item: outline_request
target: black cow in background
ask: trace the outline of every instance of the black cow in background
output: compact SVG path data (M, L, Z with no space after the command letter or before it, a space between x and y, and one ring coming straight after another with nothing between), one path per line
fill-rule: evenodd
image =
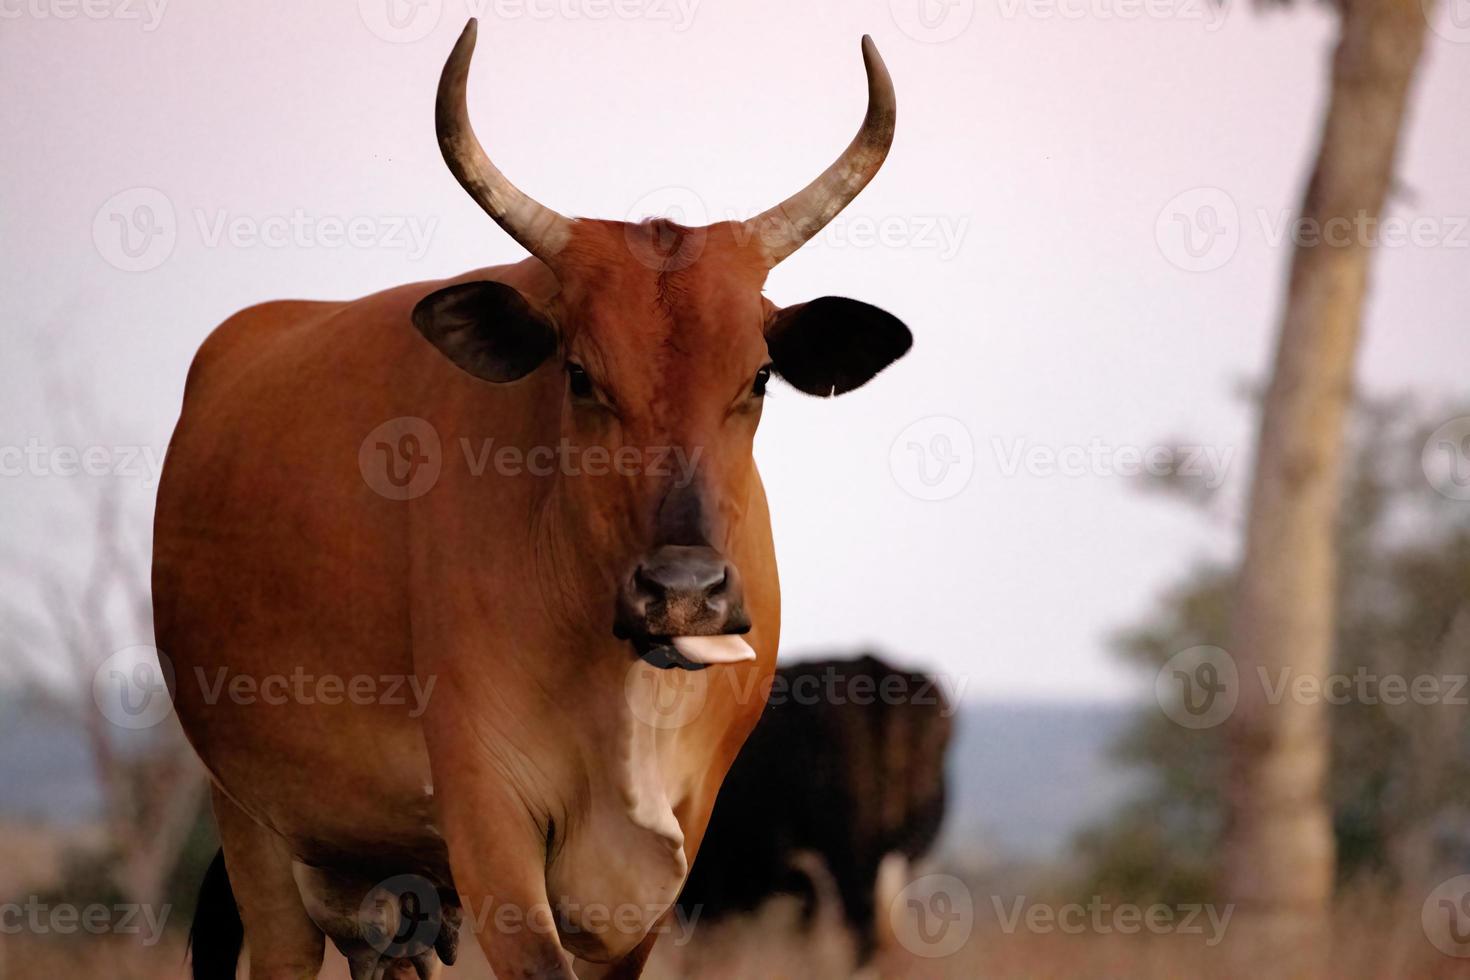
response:
M906 864L926 854L938 834L945 806L945 755L951 733L951 709L934 680L923 673L900 670L869 654L854 659L810 661L778 668L766 712L736 760L718 796L711 823L678 904L704 924L734 912L753 910L774 894L794 894L804 901L804 922L810 924L820 894L835 887L845 921L855 935L859 965L870 959L887 924L887 898L878 898L880 867L902 869L903 882L884 882L891 893L906 883Z

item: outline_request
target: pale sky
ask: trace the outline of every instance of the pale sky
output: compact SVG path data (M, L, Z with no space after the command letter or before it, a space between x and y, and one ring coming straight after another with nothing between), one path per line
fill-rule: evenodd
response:
M781 305L833 292L875 303L904 318L916 337L914 352L862 391L826 402L774 385L756 448L772 504L784 588L783 656L871 646L944 671L968 698L1114 698L1150 689L1107 651L1107 635L1136 618L1201 553L1224 554L1233 541L1112 471L1179 437L1205 445L1232 491L1245 481L1251 426L1233 387L1264 370L1289 253L1282 236L1315 144L1334 25L1324 4L1284 12L1183 0L1016 0L728 0L350 0L232 4L151 0L0 0L0 129L3 133L0 447L102 446L118 477L55 476L30 462L0 477L6 549L76 561L86 548L63 480L112 479L140 514L152 509L149 469L109 447L164 450L191 355L208 330L239 307L277 297L346 298L522 256L447 174L433 137L432 108L438 69L469 13L483 15L469 101L478 132L499 166L526 191L565 214L617 218L666 213L687 222L751 215L803 186L845 146L863 112L860 35L872 33L896 80L898 139L883 172L826 234L773 272L767 293ZM1470 32L1447 20L1431 35L1401 162L1395 217L1420 220L1420 243L1380 251L1360 367L1368 388L1462 396L1469 362L1470 206ZM66 432L42 403L37 360L52 350L102 410L94 432ZM1187 249L1176 213L1195 216L1198 239Z

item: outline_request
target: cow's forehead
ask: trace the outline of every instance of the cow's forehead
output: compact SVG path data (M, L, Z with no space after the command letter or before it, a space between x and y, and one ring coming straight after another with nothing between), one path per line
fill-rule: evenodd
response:
M713 380L732 370L745 371L745 361L760 356L765 270L758 255L731 232L729 224L694 229L659 220L639 223L580 221L571 246L558 258L557 273L562 282L573 347L587 349L616 374L628 376L678 371L686 381Z

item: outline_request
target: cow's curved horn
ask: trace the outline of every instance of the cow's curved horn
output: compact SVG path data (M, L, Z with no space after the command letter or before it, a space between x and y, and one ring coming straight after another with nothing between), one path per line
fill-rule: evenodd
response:
M868 105L866 114L857 135L834 163L806 187L780 204L745 222L745 229L765 250L768 267L776 265L824 228L875 176L887 155L893 139L896 119L896 98L890 75L870 36L864 34L861 45L868 81Z
M572 220L540 204L515 187L489 159L475 135L468 119L466 88L469 68L477 36L477 19L471 18L448 57L440 79L436 107L436 127L441 150L448 167L472 198L510 235L536 257L547 260L559 253L569 239Z

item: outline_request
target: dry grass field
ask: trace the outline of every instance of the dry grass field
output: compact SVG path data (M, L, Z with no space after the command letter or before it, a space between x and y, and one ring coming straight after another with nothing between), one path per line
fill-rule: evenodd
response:
M851 948L841 930L820 922L809 936L796 934L793 909L777 901L750 918L700 930L686 947L659 947L645 976L650 980L972 980L1022 980L1180 978L1195 980L1232 980L1226 963L1225 944L1208 948L1199 936L1155 935L1007 933L988 916L978 915L975 931L956 954L930 960L893 948L862 972L853 970ZM1342 980L1444 979L1470 977L1470 960L1441 955L1425 938L1416 905L1361 902L1340 914L1334 945L1333 977ZM177 939L146 949L117 938L73 940L0 937L0 980L57 980L75 978L115 980L172 980L185 977L183 950ZM457 967L442 972L442 980L490 980L488 970L472 944ZM331 952L323 980L346 980L345 962Z

